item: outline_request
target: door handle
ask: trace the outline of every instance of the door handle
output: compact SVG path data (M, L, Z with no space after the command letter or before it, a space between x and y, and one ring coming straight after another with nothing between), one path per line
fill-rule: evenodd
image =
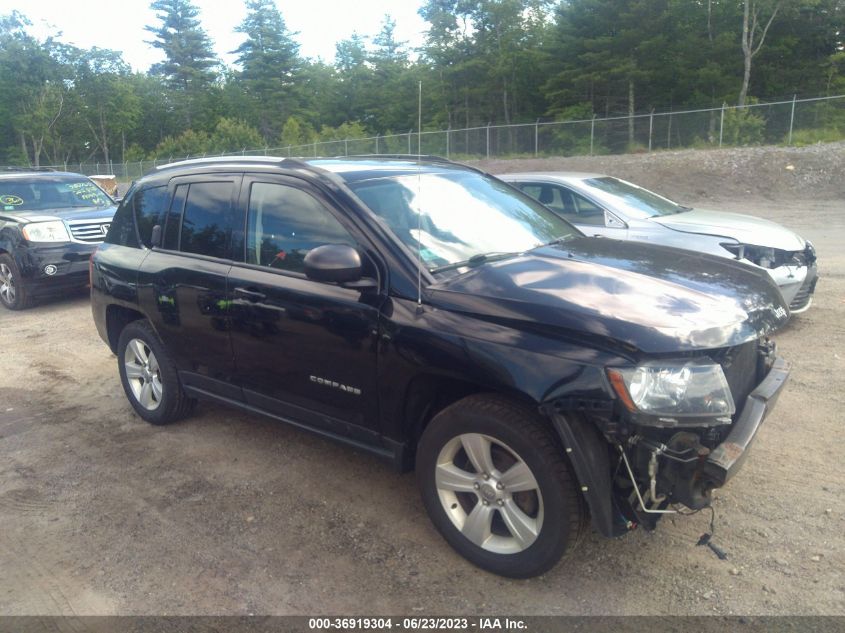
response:
M243 298L253 302L261 301L266 299L266 294L259 291L241 287L236 287L233 292L236 297Z

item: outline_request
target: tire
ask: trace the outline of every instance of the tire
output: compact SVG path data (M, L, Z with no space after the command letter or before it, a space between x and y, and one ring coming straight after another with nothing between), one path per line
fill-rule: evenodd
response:
M0 302L5 307L12 310L21 310L31 306L31 298L26 287L23 282L18 268L13 258L9 254L0 254Z
M434 417L423 433L417 449L417 478L424 505L434 525L450 545L469 561L486 570L506 577L525 578L541 574L552 568L568 550L576 544L586 523L586 509L575 479L558 445L536 414L528 408L496 395L472 395L451 405Z
M146 421L155 425L165 425L176 421L188 415L192 409L195 401L187 396L182 388L174 363L149 322L145 320L137 320L129 323L120 334L117 349L118 365L121 381L127 397L138 415Z

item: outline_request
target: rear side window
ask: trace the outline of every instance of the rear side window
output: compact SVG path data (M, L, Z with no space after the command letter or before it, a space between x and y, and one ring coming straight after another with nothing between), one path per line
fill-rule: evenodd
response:
M131 191L119 206L114 215L107 235L104 241L107 243L125 246L135 248L139 247L137 236L134 225L132 212L135 195Z
M138 233L141 243L149 249L151 246L151 236L153 227L158 224L163 226L168 196L167 186L160 186L144 189L136 192L133 197L134 210Z
M306 192L290 186L273 183L253 183L250 190L247 242L247 263L293 272L304 272L304 256L313 248L327 244L346 244L354 246L355 241L342 225L319 200Z
M211 182L209 183L194 183L190 185L183 214L180 243L180 251L194 253L215 257L226 258L227 244L233 230L237 229L235 215L232 211L232 202L233 182Z

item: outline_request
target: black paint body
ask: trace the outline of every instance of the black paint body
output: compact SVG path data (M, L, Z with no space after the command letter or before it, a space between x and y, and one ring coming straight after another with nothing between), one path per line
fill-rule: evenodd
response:
M751 346L786 321L788 313L777 287L764 272L723 258L629 242L583 237L438 279L423 271L421 302L418 306L417 260L349 190L346 183L398 173L469 169L449 162L370 159L296 161L231 159L164 168L137 182L121 203L113 226L132 221L132 194L147 187L169 186L178 178L238 178L232 211L245 226L247 181L292 183L322 200L354 237L375 283L361 289L246 264L240 242L233 238L223 259L145 247L137 236L116 240L111 233L92 260L92 310L99 333L114 351L121 326L135 318L148 318L174 358L187 392L269 415L386 456L402 469L412 467L415 444L426 422L437 409L469 393L496 392L533 405L560 437L561 447L590 456L572 462L586 493L597 529L610 536L629 530L637 515L610 479L619 457L616 447L641 430L621 405L608 382L606 367L630 366L648 359L699 356L720 358L730 350ZM768 361L750 378L751 388L762 382L772 364ZM634 450L630 458L639 479L644 473ZM736 395L738 418L748 392Z

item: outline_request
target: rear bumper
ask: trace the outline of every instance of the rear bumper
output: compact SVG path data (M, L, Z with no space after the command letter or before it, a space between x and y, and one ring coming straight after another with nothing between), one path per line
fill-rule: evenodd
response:
M766 377L747 397L740 416L733 424L729 436L710 453L703 467L706 477L717 487L723 486L739 471L758 432L768 414L775 404L787 381L790 371L789 363L782 358L777 358Z

